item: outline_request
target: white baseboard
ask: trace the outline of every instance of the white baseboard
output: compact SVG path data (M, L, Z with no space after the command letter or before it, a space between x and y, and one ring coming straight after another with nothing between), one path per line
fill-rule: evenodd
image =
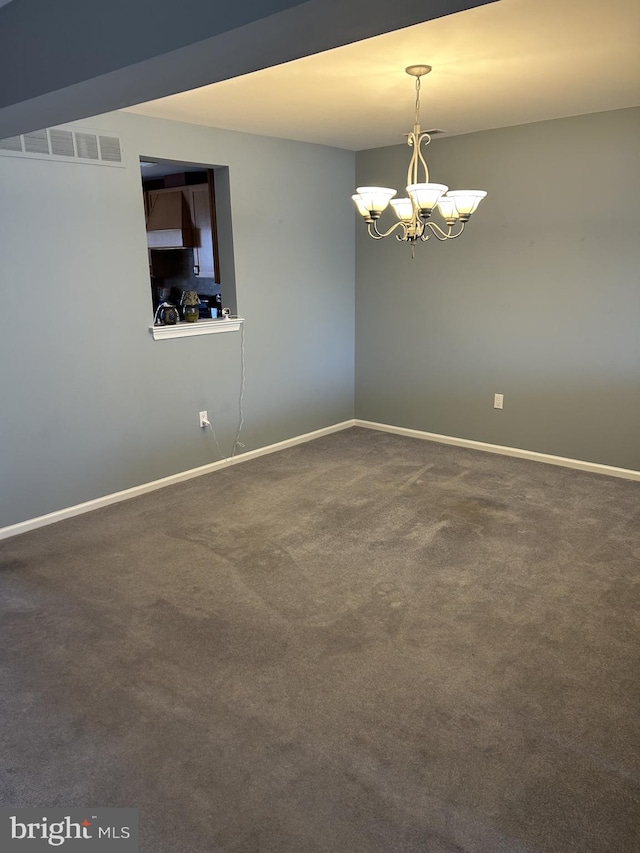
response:
M452 445L541 462L548 464L638 481L640 481L640 471L616 467L548 454L516 448L491 444L474 440L454 437L363 420L355 419L353 425L365 428Z
M121 491L107 495L5 527L0 528L0 540L4 539L75 516L181 482L233 465L295 446L354 426L354 420L349 420L304 434L267 446L212 463L204 465Z
M75 516L215 471L233 465L298 445L354 426L493 453L632 480L640 482L640 471L616 467L499 445L362 420L356 419L345 421L226 459L185 471L44 515L23 521L0 529L0 540L4 539Z

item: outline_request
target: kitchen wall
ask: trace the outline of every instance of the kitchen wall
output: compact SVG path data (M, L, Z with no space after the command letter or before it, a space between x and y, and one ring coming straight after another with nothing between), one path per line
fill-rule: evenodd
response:
M414 261L409 248L391 239L375 242L366 236L363 223L358 221L356 244L356 417L411 428L640 470L640 245L638 227L640 109L626 109L434 140L427 150L432 181L458 188L485 188L489 193L459 241L419 244ZM356 160L357 184L404 187L409 149L401 145L358 153ZM504 411L493 410L493 394L504 393Z
M344 188L353 185L354 154L342 150L181 124L115 112L78 124L120 135L127 168L121 168L0 156L0 247L2 290L0 337L3 366L0 376L0 528L219 459L211 433L198 428L198 411L208 409L224 453L230 452L237 425L241 375L241 334L233 333L154 342L150 335L151 307L139 155L228 167L230 213L219 222L227 250L222 276L235 274L238 310L246 320L245 349L246 374L244 443L247 451L353 417L354 215Z

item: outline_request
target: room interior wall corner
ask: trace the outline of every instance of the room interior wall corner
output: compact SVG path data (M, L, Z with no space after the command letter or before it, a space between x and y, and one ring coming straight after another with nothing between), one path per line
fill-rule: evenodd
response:
M356 418L636 470L640 469L640 292L637 285L640 251L637 235L637 199L640 195L640 173L637 168L637 140L640 135L640 108L630 108L434 140L427 153L432 179L455 187L480 187L489 194L459 241L418 245L414 262L409 249L392 239L375 242L367 237L360 221L356 239ZM358 183L401 187L406 167L406 145L357 153L356 170ZM494 393L504 393L504 410L493 409ZM594 195L593 163L607 179L599 181Z

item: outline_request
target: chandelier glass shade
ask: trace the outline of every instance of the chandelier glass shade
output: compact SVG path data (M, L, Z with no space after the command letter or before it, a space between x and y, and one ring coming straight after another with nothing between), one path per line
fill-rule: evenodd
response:
M374 239L382 239L394 233L399 241L411 243L413 249L418 240L425 241L434 235L440 242L461 236L467 222L487 193L481 190L450 190L446 185L429 182L429 171L421 147L432 141L429 133L420 129L420 78L432 70L427 64L406 67L406 72L416 78L416 100L414 129L408 135L407 143L412 149L407 175L406 198L396 198L396 189L383 187L358 187L352 198L359 213L363 216L369 235ZM378 220L390 203L398 220L386 230L378 230ZM444 227L431 220L431 215L436 208L444 221Z

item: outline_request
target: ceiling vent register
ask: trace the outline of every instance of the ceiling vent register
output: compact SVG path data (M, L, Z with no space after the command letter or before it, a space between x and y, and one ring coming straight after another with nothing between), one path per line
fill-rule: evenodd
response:
M123 167L120 139L112 134L97 133L86 129L48 128L0 140L0 155L15 156L99 165L116 166Z

